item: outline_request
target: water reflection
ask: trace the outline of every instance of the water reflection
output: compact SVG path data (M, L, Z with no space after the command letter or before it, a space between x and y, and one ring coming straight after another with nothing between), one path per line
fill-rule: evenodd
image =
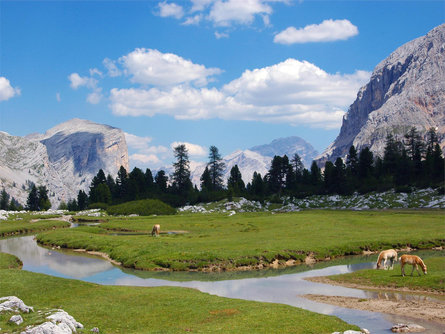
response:
M98 273L109 271L115 268L113 265L106 261L96 258L71 255L38 246L33 236L27 236L25 237L11 238L0 241L0 252L3 252L15 255L20 258L23 263L23 269L27 270L66 278L85 279Z
M366 291L312 282L304 279L308 277L323 276L346 273L367 268L373 268L375 264L375 257L358 257L332 261L328 263L319 263L311 267L303 265L279 270L266 270L254 272L232 272L228 273L168 272L147 272L131 270L115 266L100 258L82 256L81 254L51 250L38 246L32 236L20 237L0 240L0 251L16 255L21 259L26 270L62 277L79 279L90 282L107 285L148 286L174 286L192 288L218 296L266 302L280 303L298 307L323 314L334 315L346 321L368 329L373 333L390 333L389 329L394 323L406 321L405 317L382 315L384 314L349 309L320 303L306 299L300 296L306 294L315 294L364 298L404 299L431 298L423 296L409 294ZM416 321L429 329L428 333L441 333L433 324Z

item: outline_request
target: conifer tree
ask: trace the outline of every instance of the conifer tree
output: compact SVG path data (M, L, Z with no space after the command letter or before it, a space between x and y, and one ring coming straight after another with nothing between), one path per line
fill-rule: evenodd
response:
M212 190L213 186L213 185L209 169L206 165L206 167L203 173L200 178L201 184L200 184L202 192L203 191L208 192Z
M234 165L231 169L230 171L230 175L228 179L228 189L232 191L233 195L238 196L242 195L245 191L245 184L242 178L241 172L240 171L238 165Z
M225 163L224 163L220 154L216 146L211 146L209 150L209 162L207 166L209 171L211 180L212 182L212 186L211 191L215 191L223 189L223 175L225 167Z
M26 209L30 211L39 211L39 200L37 188L35 185L32 185L32 187L28 196L27 200Z
M0 194L0 209L3 210L8 210L9 208L9 194L7 194L6 190L3 188Z
M181 144L174 148L174 155L177 161L173 164L174 170L172 177L172 183L173 188L178 195L184 196L193 189L193 186L190 179L190 164L189 160L188 151L185 145Z
M88 206L88 196L83 190L79 190L77 197L77 204L78 210L85 210Z
M167 190L168 177L166 175L164 170L160 170L156 173L155 178L155 184L156 188L159 193L165 193Z

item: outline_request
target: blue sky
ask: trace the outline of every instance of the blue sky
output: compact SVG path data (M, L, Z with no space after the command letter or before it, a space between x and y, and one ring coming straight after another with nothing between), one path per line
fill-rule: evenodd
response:
M356 96L359 87L366 83L374 67L399 46L426 33L445 21L445 1L329 1L265 0L101 1L3 1L0 5L0 130L19 136L46 130L72 118L80 118L118 127L127 133L131 166L155 168L172 164L172 146L178 143L187 143L192 160L207 160L209 145L216 145L223 155L288 136L301 136L321 152L334 140L338 133L343 115Z

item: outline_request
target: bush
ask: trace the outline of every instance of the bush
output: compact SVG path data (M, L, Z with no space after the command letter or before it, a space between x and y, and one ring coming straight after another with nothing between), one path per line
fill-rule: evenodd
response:
M159 200L153 199L148 199L142 200L128 202L117 205L109 206L106 210L108 214L113 215L125 215L136 214L141 216L158 215L171 215L176 213L175 209L169 205Z
M108 204L104 203L96 202L98 203L93 203L89 205L88 204L88 209L96 209L107 210L108 206Z

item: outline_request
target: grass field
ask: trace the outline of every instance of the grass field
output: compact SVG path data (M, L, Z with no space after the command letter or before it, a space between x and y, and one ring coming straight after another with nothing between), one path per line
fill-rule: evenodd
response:
M22 325L18 326L7 323L12 314L0 314L0 333L20 332L28 325L44 322L44 313L54 309L62 308L85 326L81 333L90 333L91 328L98 327L101 333L182 333L186 332L199 333L326 333L359 328L348 324L335 317L322 315L285 305L247 301L213 296L193 289L170 287L159 287L151 288L137 287L103 286L79 281L53 277L10 268L12 263L17 263L17 259L11 261L11 255L0 253L0 296L15 295L35 309L34 313L22 314L25 321Z
M369 269L341 275L329 276L330 279L340 283L350 283L377 287L396 288L406 288L414 290L430 290L445 293L445 257L431 257L433 258L428 258L424 261L428 268L427 276L423 274L421 268L419 268L421 275L420 277L416 271L414 271L413 276L410 276L412 266L405 266L405 272L407 276L403 277L402 278L400 264L394 265L394 270L381 270Z
M21 214L17 217L13 218L7 221L0 221L0 237L4 237L13 235L22 234L34 233L55 228L68 227L70 224L64 221L50 220L50 218L57 218L57 216L35 216L28 214Z
M79 248L104 252L127 267L149 270L159 269L180 270L216 268L229 270L244 266L268 265L277 259L283 264L288 260L304 261L307 255L311 254L317 259L331 258L343 255L360 254L364 250L375 250L410 246L414 248L429 248L445 244L445 229L443 229L444 211L413 210L409 211L344 211L310 210L300 212L283 214L261 213L247 213L230 216L221 214L212 214L208 215L196 214L156 217L109 218L109 222L93 227L82 227L46 232L38 235L38 241L45 244L71 248ZM170 235L164 234L155 239L149 235L154 224L161 224L161 231L184 231L188 233ZM132 235L135 231L142 234Z

